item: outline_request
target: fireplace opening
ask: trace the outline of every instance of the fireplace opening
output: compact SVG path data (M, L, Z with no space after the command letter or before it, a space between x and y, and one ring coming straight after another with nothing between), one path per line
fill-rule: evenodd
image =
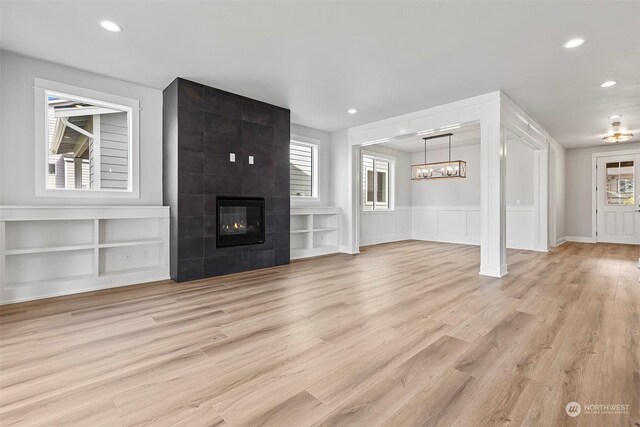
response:
M264 198L246 197L229 197L217 196L217 247L222 247L257 244L264 243L265 239L264 214Z

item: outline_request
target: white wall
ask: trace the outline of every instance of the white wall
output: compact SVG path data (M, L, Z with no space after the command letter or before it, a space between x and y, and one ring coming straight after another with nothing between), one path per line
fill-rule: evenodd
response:
M351 215L351 204L350 195L351 182L350 167L348 163L350 146L349 143L349 131L347 129L331 133L330 154L330 171L331 205L341 209L340 240L341 251L349 253L353 237L349 232L352 220Z
M467 179L451 179L411 181L412 203L413 207L453 206L457 207L466 206L480 207L480 142L478 136L478 144L456 147L452 147L452 159L467 161ZM448 161L448 149L427 150L427 163ZM412 157L412 164L419 164L424 163L424 153L415 153Z
M394 210L386 211L360 211L361 218L360 223L360 246L410 239L411 235L411 154L406 152L378 145L362 147L363 153L379 154L394 158L393 176L390 182L394 188L391 201L394 206Z
M330 141L331 137L330 134L319 130L291 123L291 139L296 139L296 136L310 139L318 142L319 148L319 161L318 165L319 171L319 193L317 199L305 198L307 199L291 197L291 207L321 207L330 206L331 202L331 166Z
M640 143L623 144L605 145L580 149L566 150L566 232L568 240L591 239L592 229L592 153L633 149L640 149Z
M0 165L0 205L162 205L162 91L36 59L2 51L0 55L1 96ZM34 160L35 141L34 130L34 81L35 77L140 100L140 199L97 198L35 197Z

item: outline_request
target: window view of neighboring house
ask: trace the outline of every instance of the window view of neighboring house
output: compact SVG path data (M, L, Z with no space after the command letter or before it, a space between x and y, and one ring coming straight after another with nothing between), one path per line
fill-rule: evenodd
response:
M389 209L389 198L390 190L389 185L390 161L366 155L362 155L362 198L364 210L374 210Z
M96 189L127 190L129 177L129 137L127 113L56 96L48 95L47 99L48 107L48 136L49 152L47 188L54 189Z
M298 197L317 197L317 189L314 182L317 182L317 146L310 144L294 141L290 141L290 195Z

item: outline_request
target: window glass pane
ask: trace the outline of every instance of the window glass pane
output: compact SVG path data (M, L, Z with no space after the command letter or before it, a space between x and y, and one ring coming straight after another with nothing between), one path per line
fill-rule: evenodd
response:
M626 161L624 162L611 162L606 164L606 205L635 205L635 188L634 165L634 161Z
M127 190L129 185L129 133L127 112L103 107L82 101L75 100L71 97L47 94L48 158L48 168L47 189L84 189Z
M374 187L373 170L367 170L366 191L366 202L368 203L372 203L373 201Z
M390 162L385 160L380 159L365 155L362 156L362 191L363 209L367 210L380 209L389 209L389 176Z
M382 172L378 171L377 174L377 195L376 202L378 203L385 204L387 200L387 195L386 191L387 187L387 176L386 172Z
M290 196L313 197L313 186L314 148L309 145L291 142L290 147Z

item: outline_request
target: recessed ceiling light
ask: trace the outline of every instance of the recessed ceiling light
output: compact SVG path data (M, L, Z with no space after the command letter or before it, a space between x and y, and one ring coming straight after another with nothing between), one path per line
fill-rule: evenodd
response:
M574 48L580 46L585 42L585 38L575 38L569 40L563 44L563 47L569 49Z
M99 22L100 26L106 30L113 32L121 32L122 28L117 24L112 21L107 20L103 20Z
M350 114L356 114L358 111L356 109L352 108L347 111Z
M612 115L611 115L607 118L611 119L615 119L620 118L623 116L619 114L614 114Z
M606 81L601 84L601 87L605 88L613 86L617 84L617 82L612 80L608 80L610 81Z

